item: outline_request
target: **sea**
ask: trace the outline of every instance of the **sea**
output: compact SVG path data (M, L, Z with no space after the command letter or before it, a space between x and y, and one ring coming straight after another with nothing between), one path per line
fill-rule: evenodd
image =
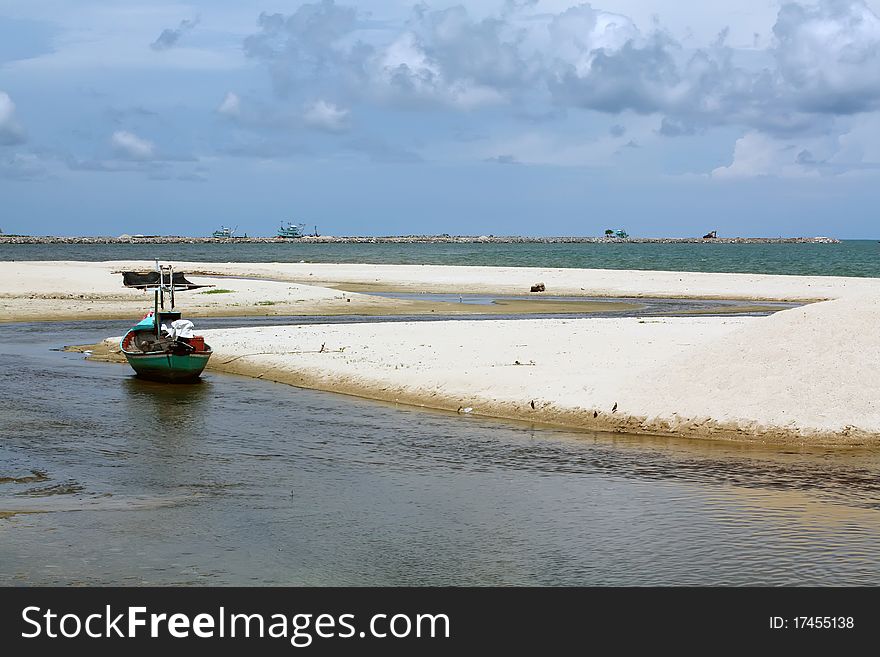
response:
M396 243L310 243L293 241L279 243L109 244L0 244L0 260L75 260L79 261L144 260L215 262L273 262L419 264L583 268L752 273L833 276L880 277L880 243L873 240L849 240L834 244L801 243L781 244L667 243Z

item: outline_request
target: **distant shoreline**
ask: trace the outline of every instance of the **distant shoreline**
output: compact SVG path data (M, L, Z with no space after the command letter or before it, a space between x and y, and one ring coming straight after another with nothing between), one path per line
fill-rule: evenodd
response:
M367 236L305 236L298 238L256 237L218 238L208 237L162 236L79 237L0 235L0 244L215 244L248 243L349 244L405 244L416 243L439 244L445 243L546 244L560 243L565 244L664 244L687 243L718 244L802 244L806 243L829 244L841 243L839 239L828 237L782 237L772 238L754 237L688 238L624 238L561 236L557 237L489 236L416 235L371 237Z

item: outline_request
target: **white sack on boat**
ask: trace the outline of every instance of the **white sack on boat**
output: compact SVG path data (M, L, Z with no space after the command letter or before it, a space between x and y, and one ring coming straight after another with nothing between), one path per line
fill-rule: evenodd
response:
M171 323L171 329L170 333L172 339L183 338L192 338L194 334L193 329L194 325L190 320L176 320Z

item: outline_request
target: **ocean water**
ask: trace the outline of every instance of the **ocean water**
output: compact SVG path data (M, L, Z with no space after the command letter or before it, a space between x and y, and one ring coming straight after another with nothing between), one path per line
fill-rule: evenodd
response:
M200 384L171 386L137 380L126 365L95 363L56 349L121 333L129 322L0 324L0 397L0 585L208 584L339 585L880 585L880 450L767 449L757 446L568 431L391 405L246 378L208 372ZM214 326L239 323L233 318L212 320Z
M243 243L70 245L62 244L30 245L0 244L0 260L143 260L225 262L315 262L465 265L620 269L875 277L880 277L880 243L870 240L853 240L835 244L720 244L711 242L692 244L402 244L314 244L294 241L282 243L258 244Z

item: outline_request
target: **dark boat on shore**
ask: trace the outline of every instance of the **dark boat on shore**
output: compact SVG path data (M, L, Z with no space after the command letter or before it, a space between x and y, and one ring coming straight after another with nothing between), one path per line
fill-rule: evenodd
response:
M127 332L120 342L120 347L127 360L138 376L153 380L168 382L192 382L199 378L213 352L210 346L205 343L203 337L192 334L192 322L182 319L180 312L174 310L175 292L210 286L196 285L187 280L183 273L173 271L172 266L160 266L157 261L157 270L152 272L123 272L123 282L126 287L154 291L154 309ZM169 296L170 310L165 310L165 295Z

